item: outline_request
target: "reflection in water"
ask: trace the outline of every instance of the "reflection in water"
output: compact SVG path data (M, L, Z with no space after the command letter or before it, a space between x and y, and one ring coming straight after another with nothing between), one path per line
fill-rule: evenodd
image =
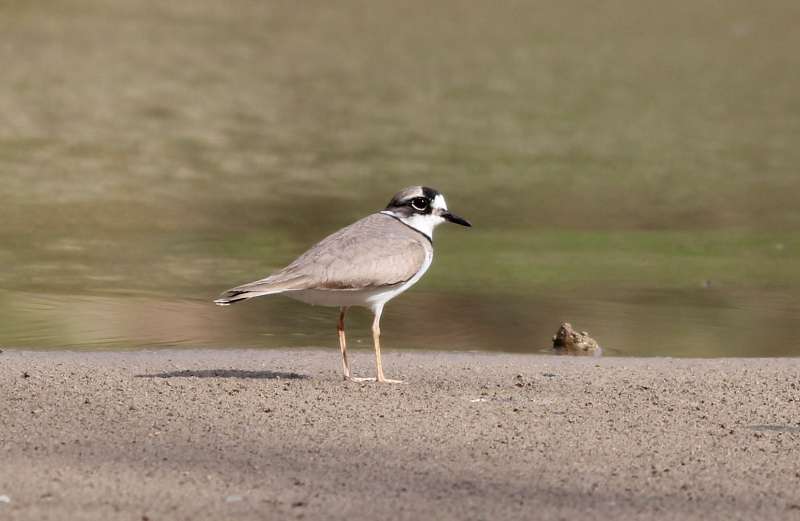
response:
M451 295L426 291L410 292L392 302L383 328L388 349L418 349L489 350L551 354L552 333L562 317L573 317L603 342L604 355L679 356L778 356L797 355L799 350L792 325L799 312L794 302L779 298L769 299L769 295L718 294L711 305L700 290L689 292L624 292L599 299L565 295L555 298L508 296ZM266 298L222 309L207 301L158 299L132 296L108 297L3 293L0 305L8 311L3 320L3 345L33 348L129 348L167 346L217 348L240 347L336 347L335 309L307 306L284 297ZM355 310L349 324L351 346L371 350L370 313ZM752 307L740 304L754 301Z
M221 310L209 303L221 290L271 272L329 232L381 208L400 187L425 183L446 192L451 209L470 217L476 228L438 232L436 260L424 280L390 305L383 322L387 347L544 352L559 324L568 321L592 332L607 354L702 356L800 355L795 325L800 317L800 175L800 119L796 1L715 4L686 0L660 5L624 0L591 10L582 2L518 3L408 2L316 3L189 0L124 2L0 2L2 34L0 104L0 345L34 348L133 348L143 346L260 347L335 346L335 312L276 297ZM355 312L351 320L354 346L369 346L368 314Z

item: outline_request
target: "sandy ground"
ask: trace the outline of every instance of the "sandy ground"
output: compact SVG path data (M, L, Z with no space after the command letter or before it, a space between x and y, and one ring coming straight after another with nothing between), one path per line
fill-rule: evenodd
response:
M800 519L800 359L728 359L706 360L584 358L457 353L386 353L387 376L403 376L409 384L393 386L344 382L338 376L338 353L332 349L280 351L154 351L87 353L6 351L0 355L0 520L345 519ZM363 350L354 357L359 373L372 372L372 355Z

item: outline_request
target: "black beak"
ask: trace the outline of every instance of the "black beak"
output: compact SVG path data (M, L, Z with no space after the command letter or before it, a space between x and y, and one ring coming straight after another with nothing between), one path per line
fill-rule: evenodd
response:
M452 223L458 224L463 226L470 227L472 226L470 222L463 218L459 216L452 213L445 211L441 216L446 220Z

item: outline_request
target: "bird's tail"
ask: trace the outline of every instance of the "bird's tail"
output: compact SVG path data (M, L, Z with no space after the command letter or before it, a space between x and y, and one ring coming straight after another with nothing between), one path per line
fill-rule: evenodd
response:
M240 301L249 299L251 298L268 294L269 293L245 291L239 291L232 289L221 294L218 298L214 300L214 303L221 306L226 306Z
M267 295L299 290L304 288L305 277L297 277L287 278L279 276L272 276L264 279L246 284L227 290L214 300L214 304L224 306L252 298Z

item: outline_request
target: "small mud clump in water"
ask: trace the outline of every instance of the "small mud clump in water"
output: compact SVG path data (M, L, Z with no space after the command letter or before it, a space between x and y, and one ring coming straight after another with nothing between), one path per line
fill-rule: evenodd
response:
M602 353L602 349L597 341L589 336L588 332L584 331L580 332L574 330L570 323L565 322L561 324L560 328L553 337L553 348L558 352L568 354L589 354L598 356Z

